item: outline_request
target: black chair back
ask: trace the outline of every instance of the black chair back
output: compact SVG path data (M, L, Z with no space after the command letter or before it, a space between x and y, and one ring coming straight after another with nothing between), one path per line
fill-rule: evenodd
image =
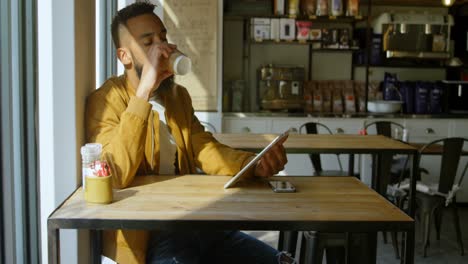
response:
M397 182L399 177L392 177L391 171L393 158L393 154L383 153L380 156L380 160L375 161L379 163L380 169L381 167L379 178L380 176L380 185L378 188L379 193L386 193L386 189L388 184ZM395 122L389 121L377 121L366 124L364 127L367 130L370 126L375 126L378 135L382 135L386 137L392 138L392 126L397 127L402 130L404 129L403 125Z
M460 159L463 149L464 143L468 141L466 138L452 137L454 138L446 138L433 141L429 143L422 147L419 151L419 164L421 161L421 155L423 155L424 151L431 146L438 144L443 144L441 159L440 173L438 191L445 194L452 190L456 177ZM458 185L460 185L466 170L465 168L459 180Z
M309 122L300 126L299 131L299 133L302 133L303 128L305 127L306 133L309 134L318 134L318 128L321 127L326 130L329 134L333 134L331 130L325 125L320 123L314 122ZM310 159L313 167L316 172L319 172L323 170L322 167L320 158L320 154L309 154ZM341 164L339 160L338 160L341 170Z
M388 137L392 137L392 126L395 126L401 129L404 129L403 125L399 124L395 122L389 121L376 121L368 124L366 124L364 128L367 130L370 126L376 126L377 133L378 135L382 135Z

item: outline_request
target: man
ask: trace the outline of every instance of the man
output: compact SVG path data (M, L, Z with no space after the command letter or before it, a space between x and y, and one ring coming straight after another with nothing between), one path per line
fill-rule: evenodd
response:
M103 144L103 156L109 163L113 171L113 184L115 188L125 188L130 184L136 175L159 174L186 174L195 173L198 167L208 174L225 175L234 175L253 158L254 154L233 149L219 143L203 127L194 115L190 97L186 89L173 83L173 75L168 65L168 59L177 47L167 43L165 27L159 18L153 13L154 5L146 3L135 3L119 11L112 23L112 34L118 58L125 67L125 74L108 80L88 98L86 118L87 137L89 142L98 142ZM105 232L104 237L104 254L121 263L279 263L279 258L287 257L264 243L238 231L226 232L177 232L161 231L149 233L141 231L120 230L116 232ZM278 143L256 165L249 173L251 177L269 177L283 169L287 161L282 142Z

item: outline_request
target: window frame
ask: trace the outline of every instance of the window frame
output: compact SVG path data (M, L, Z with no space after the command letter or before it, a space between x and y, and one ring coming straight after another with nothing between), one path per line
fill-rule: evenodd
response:
M37 143L36 139L37 95L37 67L36 0L5 0L0 2L0 30L2 30L2 37L0 41L0 51L1 123L1 168L2 172L0 182L2 194L0 209L1 214L0 253L0 261L7 263L39 263L39 198L37 175Z

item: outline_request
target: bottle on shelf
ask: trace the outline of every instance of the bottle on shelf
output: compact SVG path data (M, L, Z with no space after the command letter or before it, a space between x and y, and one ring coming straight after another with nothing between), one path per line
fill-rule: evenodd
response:
M333 16L339 16L343 15L343 0L331 0L330 15Z
M358 17L359 15L359 0L347 0L346 10L346 14L347 16L351 16Z
M316 14L316 8L317 6L316 1L318 0L302 0L301 3L301 11L302 15L303 15L310 18L310 17L314 17Z
M316 13L317 16L324 16L328 15L328 0L317 0L317 4Z
M288 13L290 17L295 17L299 15L299 0L288 0L289 4Z
M274 15L280 16L285 14L285 0L274 0Z

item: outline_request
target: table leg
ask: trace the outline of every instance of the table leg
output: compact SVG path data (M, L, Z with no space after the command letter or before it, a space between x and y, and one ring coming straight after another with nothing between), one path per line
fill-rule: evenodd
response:
M372 154L372 175L371 186L373 190L377 190L378 185L379 187L377 180L378 182L379 164L379 155L377 154Z
M413 162L412 167L412 172L410 176L410 180L409 199L409 203L408 207L409 211L409 216L413 218L414 218L415 214L415 200L416 190L417 176L419 172L418 163L419 157L416 153L412 158Z
M369 253L368 253L370 257L369 259L370 263L374 264L377 263L377 234L379 233L375 232L373 233L368 233L367 237L369 242Z
M346 252L346 256L345 263L350 264L358 263L361 264L373 264L377 263L377 232L373 232L369 233L349 233L347 236Z
M415 243L415 239L414 224L413 226L413 230L407 232L403 234L405 234L404 255L401 259L401 263L408 264L413 264L414 262L414 255Z
M379 169L378 173L377 182L377 192L380 194L384 197L386 197L387 186L390 182L391 174L391 169L393 157L393 154L389 153L381 153L380 155L379 153L378 169Z
M412 172L410 175L410 183L409 196L408 209L408 213L410 217L415 218L415 204L416 186L416 182L417 176L419 172L418 163L419 163L418 159L420 158L418 154L413 154L412 157L413 162L412 163ZM413 230L406 233L405 239L404 262L406 264L410 264L414 263L414 259L415 239L414 224L413 226ZM403 257L402 260L403 262Z
M294 257L296 252L298 235L299 231L280 231L280 234L278 242L278 250L281 251L285 251L289 253Z
M386 192L386 185L388 184L390 177L391 163L392 155L388 153L380 153L378 154L372 154L372 189L374 190L383 196L385 196Z
M348 172L349 175L352 176L354 175L354 154L349 154Z
M352 236L351 238L351 233L347 232L345 237L345 264L349 264L352 263L351 252L351 242Z
M56 264L60 263L60 238L59 229L55 227L56 226L49 221L48 224L48 263L52 264Z
M376 232L374 233L369 233L368 238L369 236L370 244L371 244L369 254L372 256L371 261L373 264L377 263L377 235L378 233Z
M92 263L96 264L101 263L102 241L101 242L102 235L102 231L98 230L90 230L90 247L91 263Z
M284 247L285 242L284 239L285 241L285 236L284 232L288 232L286 231L279 231L279 235L277 249L280 251L282 251Z

